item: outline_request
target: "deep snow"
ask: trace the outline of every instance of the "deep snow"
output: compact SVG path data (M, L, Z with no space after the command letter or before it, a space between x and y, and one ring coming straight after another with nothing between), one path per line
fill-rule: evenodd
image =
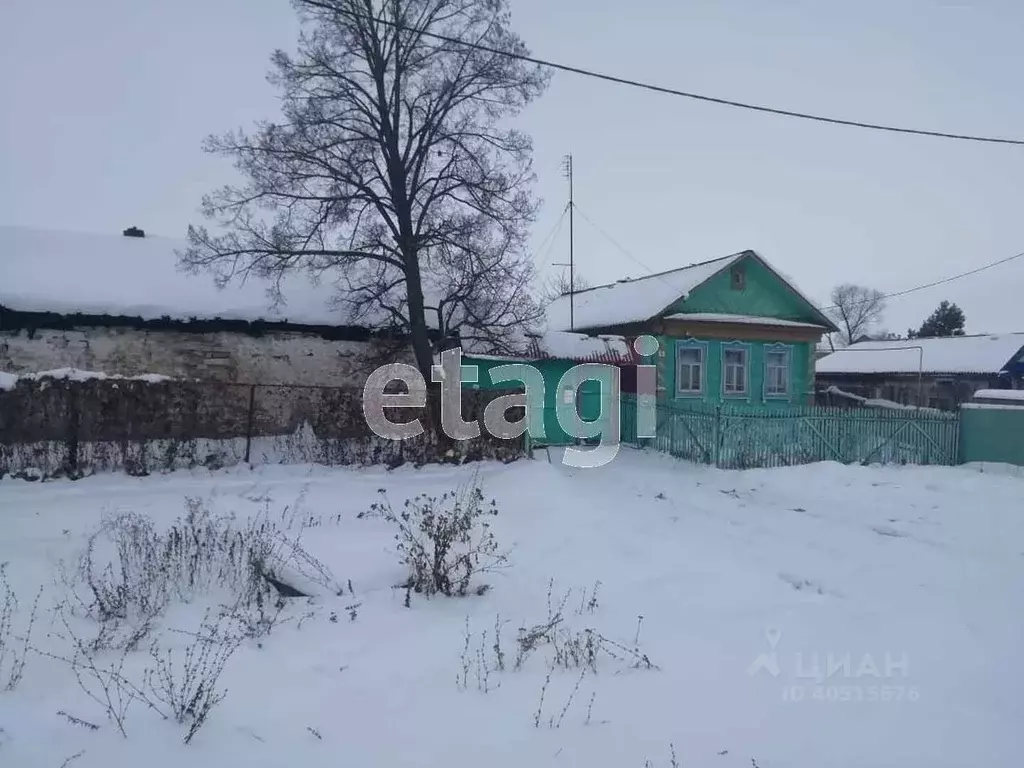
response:
M104 513L131 510L168 523L182 512L184 496L204 498L218 511L248 515L295 506L322 524L305 531L303 541L356 595L322 597L289 610L315 617L282 625L260 643L248 642L231 658L223 679L229 694L189 747L181 743L182 730L139 706L129 712L124 740L78 688L66 665L30 655L20 687L0 695L0 766L55 766L81 752L70 766L397 766L592 766L626 768L669 765L670 742L683 766L790 768L829 766L1018 766L1023 746L1020 654L1024 632L1020 598L1024 591L1024 475L990 468L850 467L826 463L785 469L726 472L627 449L606 468L578 470L540 460L478 465L486 496L498 499L497 536L511 551L511 567L484 579L493 588L481 597L404 600L391 529L382 520L357 518L385 487L392 500L450 489L471 476L472 466L359 470L276 466L146 477L97 476L76 482L0 481L0 557L22 602L21 621L41 584L46 608L59 591L53 582L57 561L74 557ZM497 615L505 625L502 641L512 656L516 628L545 620L550 579L557 599L568 588L567 621L633 647L640 623L639 645L658 669L640 669L606 658L581 681L559 728L552 728L581 677L578 670L555 671L546 690L540 727L533 725L547 671L543 648L519 671L492 672L485 694L470 669L468 690L459 689L467 616L474 652L485 629L491 644ZM170 609L161 630L196 629L204 606L200 601ZM54 653L61 648L49 613L40 608L34 643ZM71 725L58 710L102 726L97 732ZM584 606L598 580L598 605L592 612ZM832 677L812 679L816 664L823 675L832 656ZM345 607L359 602L354 621Z

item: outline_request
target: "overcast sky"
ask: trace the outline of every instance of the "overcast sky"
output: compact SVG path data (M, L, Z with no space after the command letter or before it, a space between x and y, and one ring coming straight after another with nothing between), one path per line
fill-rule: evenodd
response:
M545 202L533 235L537 250L558 221L568 190L559 168L562 154L574 153L578 209L651 270L667 269L749 248L758 251L822 303L837 282L855 282L895 292L1024 251L1024 147L989 145L877 133L758 114L645 92L559 72L547 93L521 120L534 139L538 192ZM182 236L205 191L232 178L227 165L200 152L203 136L276 116L276 94L264 80L272 49L292 46L298 27L287 0L91 0L8 0L0 7L0 223L111 233L132 225L163 235ZM1024 61L1024 4L1010 0L967 3L909 0L727 2L663 0L512 0L514 26L537 56L712 95L853 119L947 131L1024 138L1024 102L1020 90ZM966 312L968 332L1024 331L1024 258L972 277L890 302L884 326L898 333L917 326L942 298L958 302ZM578 268L592 283L644 275L642 268L578 216L575 236ZM549 252L537 256L541 267L567 257L567 228L563 227Z

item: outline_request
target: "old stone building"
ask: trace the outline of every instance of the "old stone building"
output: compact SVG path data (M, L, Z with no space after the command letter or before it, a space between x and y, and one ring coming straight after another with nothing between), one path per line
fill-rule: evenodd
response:
M859 342L821 358L816 363L816 388L820 394L835 390L868 399L876 399L902 404L951 410L970 400L975 392L982 389L1024 389L1024 332L952 337Z
M179 379L267 384L361 385L370 369L384 358L394 357L403 346L381 334L345 322L333 307L334 285L313 283L301 275L290 278L280 285L280 295L273 299L266 284L255 280L233 282L221 290L209 275L189 275L178 270L176 251L185 243L161 237L70 233L0 226L0 371L18 374L70 368L124 376L159 374Z

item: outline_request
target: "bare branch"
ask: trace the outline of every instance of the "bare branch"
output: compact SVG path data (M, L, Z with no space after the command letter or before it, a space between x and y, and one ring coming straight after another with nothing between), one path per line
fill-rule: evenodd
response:
M286 275L302 272L338 287L337 306L352 321L389 326L411 336L418 366L428 378L435 343L450 335L473 340L482 351L509 350L522 341L522 331L540 317L540 309L526 287L533 281L533 265L525 247L537 204L532 196L531 139L504 124L544 91L550 76L539 67L455 42L463 39L496 50L525 54L527 46L509 28L508 0L292 0L303 24L295 55L276 51L269 81L281 91L282 116L278 121L258 123L252 133L237 131L207 140L206 150L232 159L245 183L216 190L204 199L202 209L213 228L190 226L188 248L179 256L184 269L209 271L220 284L252 277L269 281L272 295Z
M831 306L826 311L839 328L839 341L841 345L846 346L855 342L869 333L882 319L886 306L885 295L878 290L851 284L842 284L833 289L831 296Z

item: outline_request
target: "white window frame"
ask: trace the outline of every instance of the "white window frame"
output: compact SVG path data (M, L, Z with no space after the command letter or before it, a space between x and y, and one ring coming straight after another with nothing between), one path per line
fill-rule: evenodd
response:
M708 346L706 342L700 342L692 340L680 340L675 343L674 379L675 398L701 397L705 396L706 388ZM700 364L699 389L695 390L691 389L685 390L680 390L680 370L681 360L679 354L680 350L691 350L696 349L700 354Z
M763 384L765 400L781 400L790 399L793 394L793 345L774 343L764 345L764 380ZM769 355L773 353L785 353L786 392L769 392Z
M721 345L721 389L723 398L740 399L749 399L750 391L751 345L736 341L726 342ZM736 351L742 352L744 356L743 369L743 391L728 391L727 386L727 352Z

